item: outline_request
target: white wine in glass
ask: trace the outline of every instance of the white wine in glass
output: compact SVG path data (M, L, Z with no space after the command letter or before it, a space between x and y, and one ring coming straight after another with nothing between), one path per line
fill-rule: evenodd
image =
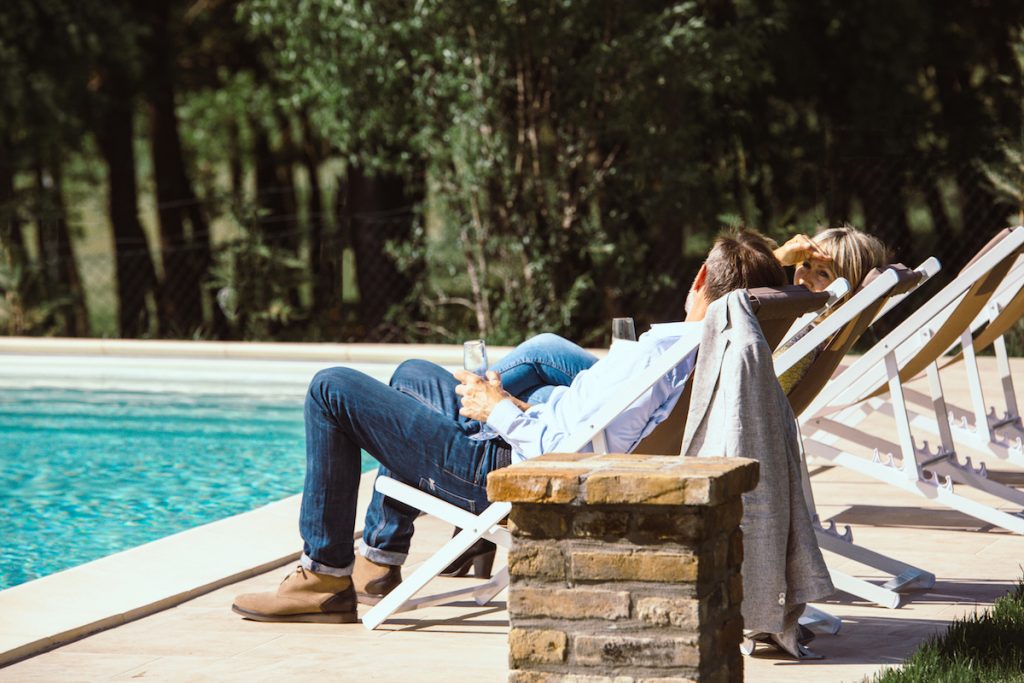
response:
M488 367L486 345L483 339L464 341L464 369L480 377L486 381L486 374ZM475 434L469 435L469 439L476 441L483 441L495 438L499 434L482 422L480 431Z
M488 365L486 345L484 339L477 339L464 342L464 369L482 378L485 377Z

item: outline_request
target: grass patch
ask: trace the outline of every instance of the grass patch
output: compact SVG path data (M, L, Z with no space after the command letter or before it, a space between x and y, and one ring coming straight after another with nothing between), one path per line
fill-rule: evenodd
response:
M877 674L870 680L875 683L1024 683L1024 582L1019 582L1013 591L996 601L990 610L953 622L945 634L931 638L900 667Z

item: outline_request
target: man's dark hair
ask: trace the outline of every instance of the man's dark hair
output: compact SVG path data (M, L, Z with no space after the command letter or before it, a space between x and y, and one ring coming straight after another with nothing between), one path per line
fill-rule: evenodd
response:
M788 284L785 272L773 253L775 245L770 239L753 230L742 230L732 233L721 234L716 240L706 260L707 270L705 285L708 300L713 301L733 290L757 287L773 287Z

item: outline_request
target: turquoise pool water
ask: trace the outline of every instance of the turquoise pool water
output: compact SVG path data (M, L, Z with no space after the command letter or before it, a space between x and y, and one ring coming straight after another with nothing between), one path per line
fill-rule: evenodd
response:
M301 491L305 460L301 400L263 400L251 397L42 389L0 389L0 590L198 525L246 511ZM364 453L363 471L376 464Z

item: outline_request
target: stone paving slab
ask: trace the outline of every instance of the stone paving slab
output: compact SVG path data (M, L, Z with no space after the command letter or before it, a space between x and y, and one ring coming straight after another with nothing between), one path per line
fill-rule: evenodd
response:
M507 675L507 617L504 594L489 606L479 607L469 601L396 616L376 631L368 631L361 625L260 623L243 620L229 610L234 594L273 589L292 568L287 566L212 592L168 610L95 635L0 670L0 683L103 681L279 682L288 680L373 681L416 681L444 683L467 680L483 683L504 681ZM421 518L417 523L417 535L410 561L418 563L424 559L434 543L451 535L451 528L433 519ZM437 579L443 590L469 583L473 579Z

